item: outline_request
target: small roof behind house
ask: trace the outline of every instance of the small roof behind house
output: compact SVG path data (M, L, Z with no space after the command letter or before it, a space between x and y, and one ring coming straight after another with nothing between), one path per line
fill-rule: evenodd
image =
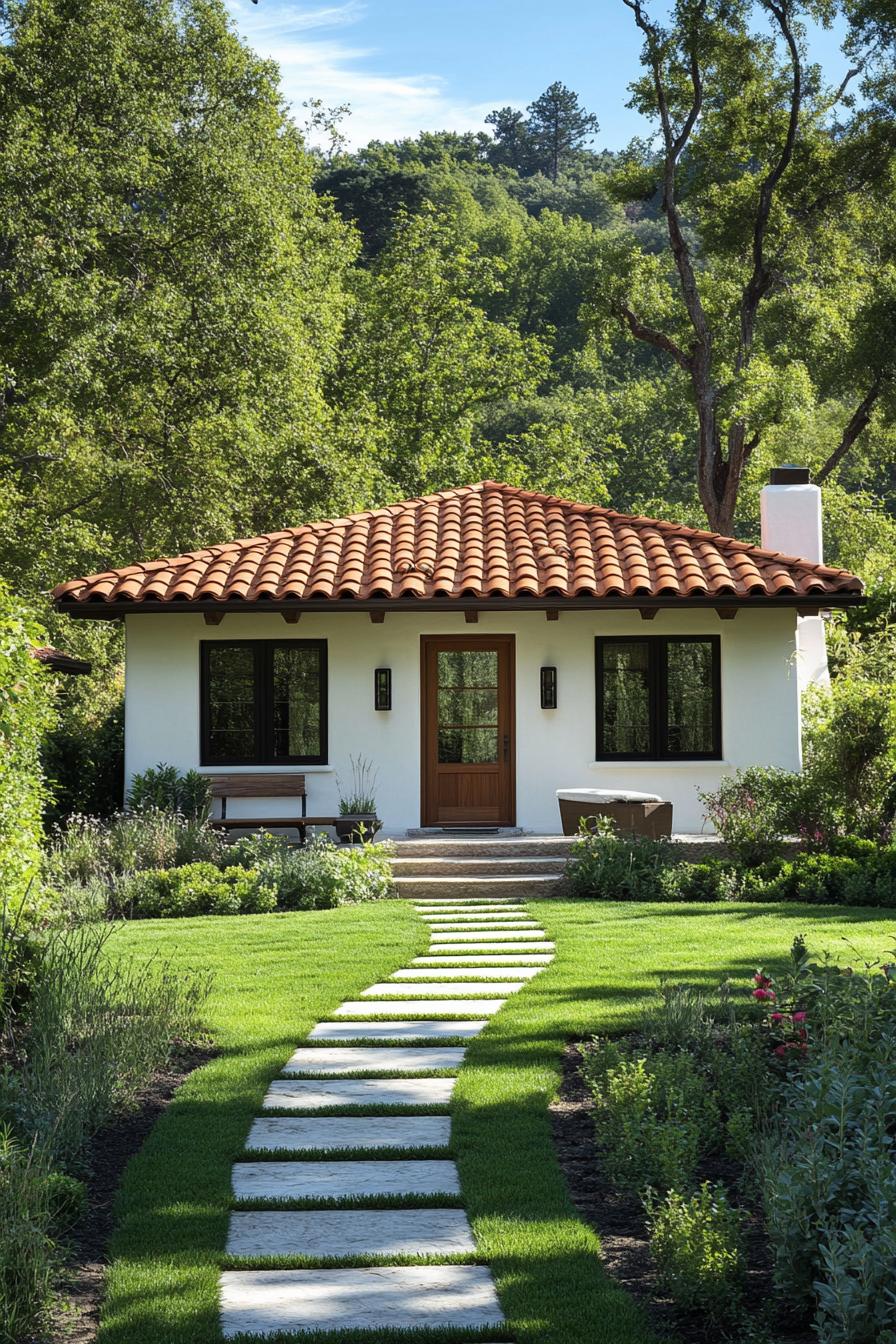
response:
M848 605L861 599L862 584L853 574L675 523L625 514L487 480L367 511L99 573L58 585L53 595L58 607L74 615L100 617L142 610L357 608L480 606L499 607L693 605Z
M32 647L30 651L32 657L51 671L73 675L86 675L92 671L92 664L88 661L77 658L51 646Z

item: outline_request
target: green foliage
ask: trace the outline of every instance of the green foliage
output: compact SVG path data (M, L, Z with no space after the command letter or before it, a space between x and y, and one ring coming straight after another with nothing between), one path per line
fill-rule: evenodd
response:
M42 632L23 603L13 597L0 580L0 902L17 911L39 873L45 786L40 764L41 737L53 721L53 686L40 664L31 656L31 649L43 643Z
M735 860L748 867L758 866L780 854L786 830L788 797L782 795L790 786L795 777L783 771L765 767L750 767L722 779L717 789L700 793L706 816Z
M263 913L276 909L277 899L275 892L263 888L258 871L237 866L220 868L206 861L169 869L149 869L134 874L116 884L112 898L112 914L133 918L162 918Z
M211 813L211 781L194 769L182 772L172 765L160 764L132 777L127 799L129 807L136 811L152 810L175 813L195 822L205 822Z
M74 814L108 816L121 807L124 790L124 671L116 641L100 641L107 631L95 629L94 623L82 622L79 626L88 628L87 635L67 621L63 647L90 660L93 668L91 675L57 677L56 720L42 740L42 761L50 795L45 810L47 824L57 823ZM57 617L55 623L60 625L65 618Z
M700 1155L719 1140L719 1111L714 1097L686 1054L659 1050L648 1057L627 1054L611 1042L598 1042L583 1055L582 1072L595 1098L595 1124L603 1161L611 1180L622 1188L642 1192L649 1186L664 1189L686 1186L692 1182Z
M322 381L333 362L343 303L341 277L355 250L350 234L312 188L316 163L282 104L274 66L256 57L238 39L219 0L122 0L84 7L70 0L5 0L0 11L5 36L0 82L0 230L5 238L0 311L4 413L0 427L0 467L4 480L0 525L1 566L29 591L42 591L66 577L228 536L252 535L290 518L354 500L357 460L339 461L330 434Z
M637 836L622 839L611 820L596 819L593 823L583 823L580 833L572 847L566 870L566 877L573 893L583 898L609 900L662 900L665 896L664 874L673 860L670 846L666 843Z
M656 1266L658 1283L680 1308L703 1313L710 1322L717 1325L729 1322L737 1313L741 1297L744 1268L741 1227L742 1215L730 1205L724 1186L703 1182L696 1193L688 1197L672 1190L661 1200L652 1195L646 1200L651 1252Z
M112 931L109 925L92 924L54 933L47 942L40 971L29 999L27 1017L4 1042L7 1049L14 1047L21 1063L14 1074L6 1074L3 1101L4 1119L64 1170L78 1169L88 1139L119 1109L130 1105L156 1069L167 1060L174 1037L195 1038L198 1017L210 988L207 976L174 974L166 964L151 961L143 965L119 962L108 955L107 946ZM72 1197L58 1190L54 1199L70 1207Z
M257 869L261 885L274 894L279 908L289 910L329 909L342 904L387 898L392 887L391 858L394 849L388 844L367 842L344 848L334 845L325 835L315 835L306 846L297 849L269 834L262 834L237 841L227 852L228 860Z
M45 860L46 879L55 885L76 882L86 885L93 880L102 881L146 869L162 869L195 862L223 863L227 845L220 834L202 821L192 820L174 813L152 809L133 813L117 813L109 818L72 816L64 827L56 827L52 833Z
M43 1324L59 1259L52 1235L54 1217L52 1175L44 1152L16 1140L8 1125L0 1125L0 1344L19 1344L30 1337Z

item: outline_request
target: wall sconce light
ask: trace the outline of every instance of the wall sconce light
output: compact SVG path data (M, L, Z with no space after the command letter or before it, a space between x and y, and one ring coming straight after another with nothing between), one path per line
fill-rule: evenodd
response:
M540 669L540 685L541 709L557 709L557 669L553 666L545 666Z
M392 673L391 668L376 668L374 674L374 709L379 711L392 709Z

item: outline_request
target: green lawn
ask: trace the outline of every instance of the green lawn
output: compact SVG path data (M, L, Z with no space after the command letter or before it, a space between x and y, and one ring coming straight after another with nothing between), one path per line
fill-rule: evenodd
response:
M557 942L557 959L534 983L512 999L471 1046L455 1092L452 1144L480 1251L490 1261L515 1338L526 1344L647 1344L651 1337L636 1306L601 1272L597 1239L575 1216L553 1154L546 1108L557 1086L561 1045L570 1037L625 1029L637 1021L662 975L712 987L723 977L746 978L757 965L782 962L796 933L807 935L813 952L828 949L845 961L859 955L878 956L893 947L893 920L873 911L790 906L616 904L544 901L530 907ZM133 923L114 935L121 955L146 956L158 951L182 966L211 966L218 982L206 1017L223 1055L189 1078L126 1175L101 1333L101 1344L210 1344L218 1339L216 1286L226 1234L230 1171L267 1083L315 1021L422 950L426 933L406 904L391 902L311 914Z
M101 1344L208 1344L219 1339L217 1285L227 1228L232 1162L239 1157L252 1118L258 1113L267 1084L309 1030L345 1000L406 962L426 946L425 932L406 902L390 901L309 913L131 922L116 931L111 946L121 955L144 958L157 954L184 968L208 968L215 973L215 986L205 1017L221 1055L188 1078L127 1171L119 1201L121 1223L114 1241L100 1336Z

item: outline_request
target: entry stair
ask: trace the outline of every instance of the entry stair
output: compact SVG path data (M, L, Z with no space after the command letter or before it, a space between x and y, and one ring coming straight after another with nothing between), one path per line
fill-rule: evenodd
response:
M399 897L416 900L461 898L475 900L486 896L490 903L499 904L506 901L533 899L555 894L559 890L574 837L540 836L464 838L434 837L397 840L392 866L396 892Z

